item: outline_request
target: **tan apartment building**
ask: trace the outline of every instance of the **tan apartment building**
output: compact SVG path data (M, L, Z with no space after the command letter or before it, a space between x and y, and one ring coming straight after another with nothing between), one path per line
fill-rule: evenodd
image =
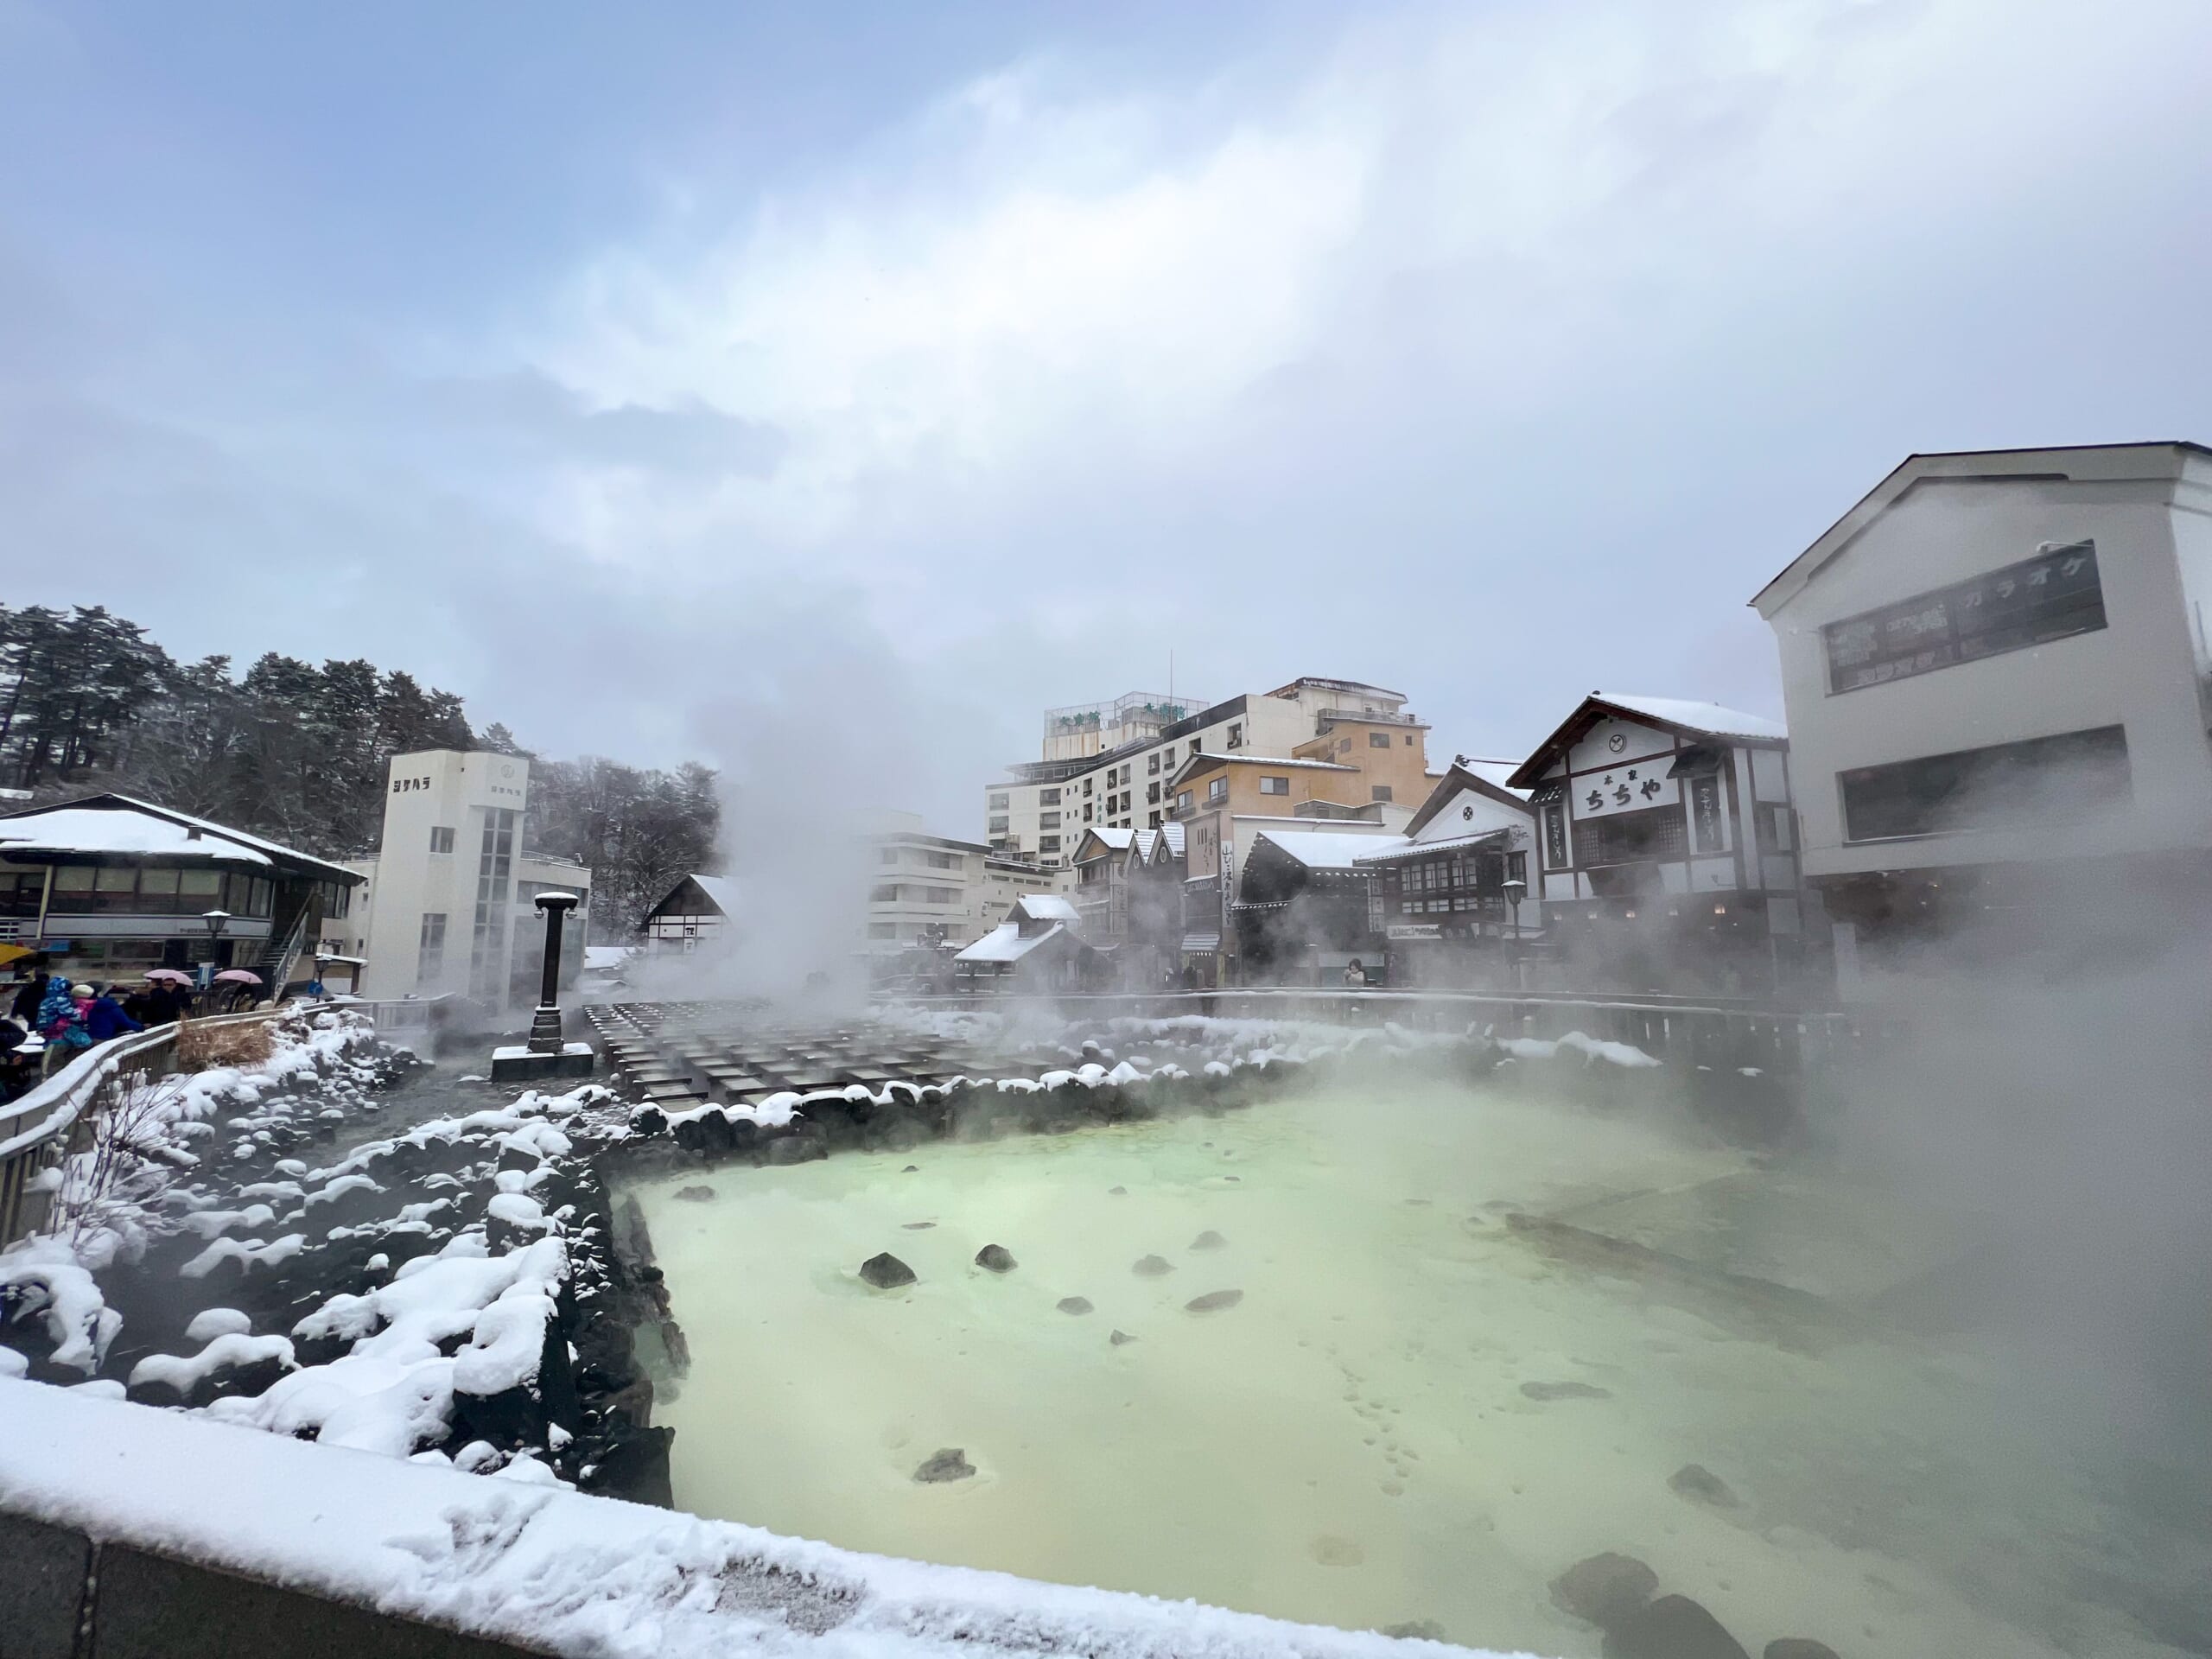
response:
M1311 757L1335 760L1341 745L1363 747L1361 771L1376 770L1376 784L1409 811L1426 794L1424 725L1403 711L1405 695L1353 681L1308 676L1263 694L1247 694L1193 709L1189 700L1135 692L1109 702L1047 711L1039 760L1016 764L986 790L986 841L997 855L1055 869L1069 867L1085 830L1091 828L1157 829L1174 817L1173 779L1193 753L1296 757L1326 736L1329 752ZM1370 733L1378 727L1389 727L1394 752L1388 765ZM1402 776L1404 756L1411 756L1411 776Z
M1255 836L1272 827L1312 830L1323 824L1350 835L1395 838L1428 793L1425 724L1403 712L1401 695L1363 687L1368 707L1349 702L1324 705L1314 713L1314 733L1274 753L1203 750L1185 759L1170 781L1167 808L1185 830L1185 859L1184 963L1203 984L1236 982L1236 936L1227 919L1242 878L1243 861ZM1343 688L1341 682L1300 682L1300 685Z

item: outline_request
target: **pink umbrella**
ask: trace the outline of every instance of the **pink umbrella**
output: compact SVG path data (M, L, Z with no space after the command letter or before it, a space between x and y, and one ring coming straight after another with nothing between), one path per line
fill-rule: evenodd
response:
M231 982L259 986L264 982L259 976L245 969L231 969L214 974L213 980L217 982Z
M149 982L167 982L188 985L194 982L191 976L179 970L166 969L156 969L147 972L143 976Z

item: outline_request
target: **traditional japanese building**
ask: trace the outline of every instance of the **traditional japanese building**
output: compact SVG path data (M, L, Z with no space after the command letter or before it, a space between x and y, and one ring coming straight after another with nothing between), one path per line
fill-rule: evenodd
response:
M1046 994L1079 990L1100 976L1097 956L1081 938L1079 914L1071 901L1058 894L1033 894L1016 899L1000 925L954 955L954 988L964 992Z
M1542 899L1529 885L1534 816L1526 794L1506 785L1516 764L1457 756L1405 828L1405 845L1361 855L1355 862L1373 874L1391 985L1468 987L1511 984L1518 947L1541 939Z
M1231 910L1241 984L1340 984L1355 965L1362 981L1381 978L1385 955L1382 912L1376 899L1377 877L1363 860L1404 847L1403 837L1350 831L1331 824L1274 823L1253 831Z
M1510 788L1529 791L1535 816L1536 871L1548 954L1581 986L1610 983L1620 989L1753 993L1796 970L1804 936L1786 728L1778 721L1705 702L1592 692L1509 778Z
M155 967L210 972L237 967L257 974L272 994L307 972L302 966L326 918L343 925L363 879L353 870L253 835L121 795L98 794L54 805L0 814L0 942L26 947L71 977L128 981Z
M739 884L732 878L694 873L683 877L645 916L638 929L649 955L686 954L710 948L728 934L740 912Z

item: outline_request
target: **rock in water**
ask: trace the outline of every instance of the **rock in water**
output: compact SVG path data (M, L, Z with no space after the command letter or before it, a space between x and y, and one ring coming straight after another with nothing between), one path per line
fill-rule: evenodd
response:
M1542 1401L1576 1398L1599 1399L1612 1397L1610 1390L1578 1381L1527 1382L1521 1385L1521 1393L1533 1400Z
M1071 1296L1060 1300L1057 1305L1059 1311L1072 1315L1086 1315L1093 1311L1093 1305L1088 1299L1079 1296Z
M1433 1620L1422 1619L1405 1622L1385 1627L1381 1633L1384 1636L1398 1639L1425 1639L1442 1642L1446 1637L1442 1626Z
M1660 1583L1655 1572L1640 1560L1609 1551L1581 1560L1566 1570L1548 1586L1554 1604L1570 1614L1608 1630L1621 1624L1650 1601Z
M1243 1294L1243 1290L1232 1288L1209 1292L1194 1298L1185 1304L1186 1311L1196 1313L1206 1313L1231 1307L1241 1302Z
M1144 1256L1133 1264L1132 1272L1140 1276L1160 1276L1173 1271L1173 1264L1156 1254Z
M1221 1234L1211 1230L1200 1232L1189 1247L1192 1250L1211 1250L1226 1248L1227 1241Z
M937 1224L932 1221L922 1221L914 1223L902 1224L902 1229L907 1230L926 1230L933 1229Z
M1003 1273L1013 1269L1017 1264L1016 1259L1004 1248L995 1243L989 1243L982 1248L974 1259L975 1264L995 1273Z
M1679 1595L1668 1595L1644 1605L1605 1634L1602 1647L1603 1659L1751 1659L1747 1651L1700 1603Z
M1127 1196L1127 1188L1123 1185L1117 1185L1108 1189L1109 1196Z
M939 1484L967 1478L976 1475L976 1470L966 1460L963 1448L945 1448L939 1450L918 1466L912 1476L913 1481L925 1484Z
M711 1201L717 1195L712 1187L702 1185L695 1185L683 1187L677 1191L673 1196L677 1200L697 1202Z
M886 1252L869 1258L859 1269L860 1275L865 1282L877 1288L899 1287L916 1282L916 1275L907 1265L894 1255Z
M918 1173L918 1166L910 1164L903 1168L901 1173Z
M1686 1465L1669 1478L1669 1487L1681 1496L1719 1507L1731 1508L1738 1506L1739 1500L1726 1483L1701 1465L1693 1463Z
M1138 1339L1134 1336L1117 1328L1110 1332L1109 1341L1112 1345L1120 1346Z
M1836 1651L1823 1643L1810 1638L1784 1637L1770 1641L1764 1650L1763 1659L1840 1659Z

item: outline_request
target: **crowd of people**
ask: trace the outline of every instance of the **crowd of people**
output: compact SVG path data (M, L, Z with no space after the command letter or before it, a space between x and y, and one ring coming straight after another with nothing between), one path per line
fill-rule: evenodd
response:
M181 977L158 976L136 986L95 981L73 982L67 975L51 973L41 961L16 987L0 1024L0 1102L13 1098L87 1048L118 1036L169 1023L199 1012L227 1011L241 1001L251 1006L245 988L216 987L204 995Z

